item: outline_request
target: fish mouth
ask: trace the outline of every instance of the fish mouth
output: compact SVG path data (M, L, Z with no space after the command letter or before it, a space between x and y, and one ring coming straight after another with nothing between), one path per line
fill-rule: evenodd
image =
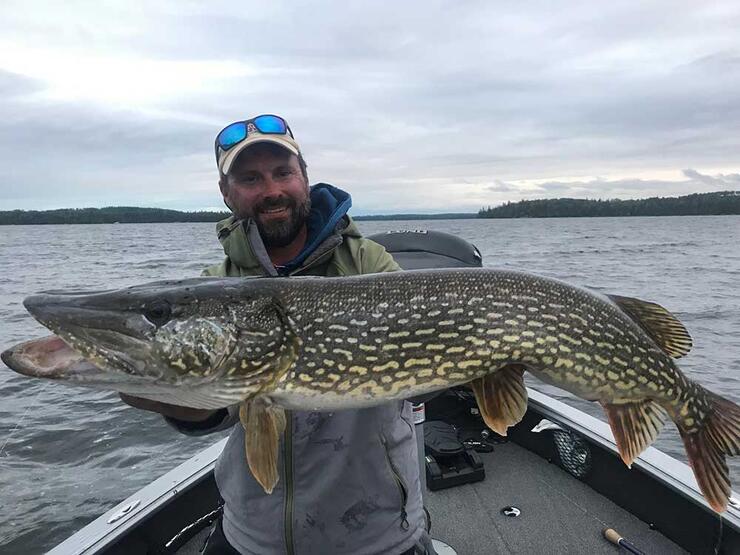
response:
M117 370L98 366L83 357L59 337L52 335L19 344L0 353L0 358L11 370L28 377L48 379L72 385L127 392L132 395L147 397L156 385L151 378L135 375L128 375Z
M151 349L150 336L154 326L137 313L98 305L94 302L100 292L91 293L77 292L70 294L50 292L27 297L23 304L34 318L54 333L61 344L53 342L51 338L46 338L46 342L37 344L32 342L22 351L24 359L33 364L40 361L53 365L53 353L58 352L67 365L65 376L75 368L88 368L79 361L88 360L88 365L116 370L133 375L145 374L146 370L138 358L127 353L148 353ZM72 363L72 355L68 350L76 354L77 359Z
M52 379L74 379L78 377L83 381L92 374L103 372L99 368L87 360L74 350L58 336L52 335L43 338L27 341L10 348L0 354L0 358L9 368L22 375Z
M93 332L104 330L113 331L120 335L140 340L146 340L154 326L137 314L127 314L127 311L95 305L94 302L98 294L65 294L50 292L27 297L23 302L25 308L37 321L57 334L62 334L66 330L86 330Z

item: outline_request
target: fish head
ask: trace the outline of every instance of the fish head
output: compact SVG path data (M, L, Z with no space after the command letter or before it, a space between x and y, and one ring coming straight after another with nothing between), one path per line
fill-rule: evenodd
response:
M32 315L85 360L100 368L158 382L192 384L225 376L241 377L246 389L260 389L270 378L264 368L273 366L284 348L285 332L279 310L270 294L259 287L245 287L245 282L258 280L219 278L198 278L189 280L157 282L115 290L85 292L75 291L67 292L51 291L29 297L23 303ZM60 369L63 350L59 343L47 341L42 347L54 350L55 368ZM76 381L84 382L79 364L75 364Z

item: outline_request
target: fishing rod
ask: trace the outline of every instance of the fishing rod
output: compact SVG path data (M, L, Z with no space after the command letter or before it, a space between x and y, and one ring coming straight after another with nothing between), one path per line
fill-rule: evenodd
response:
M609 541L622 548L626 551L635 555L647 555L639 549L633 544L624 538L615 530L611 528L605 528L603 532L604 537Z

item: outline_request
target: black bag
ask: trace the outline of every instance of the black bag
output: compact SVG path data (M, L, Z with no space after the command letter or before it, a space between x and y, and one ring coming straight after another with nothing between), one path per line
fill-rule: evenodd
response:
M425 404L426 420L441 421L454 425L457 433L457 439L461 440L467 447L473 447L479 452L493 452L493 444L505 443L507 438L498 434L486 426L480 414L473 392L468 387L458 386L444 391Z
M457 430L453 425L446 422L437 420L424 422L425 460L427 483L427 487L433 491L452 487L466 483L481 481L485 478L485 470L481 459L473 447L467 447L460 441Z

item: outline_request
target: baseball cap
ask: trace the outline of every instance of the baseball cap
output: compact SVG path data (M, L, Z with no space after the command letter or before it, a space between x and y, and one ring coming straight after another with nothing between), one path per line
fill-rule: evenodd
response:
M215 151L218 168L223 174L227 174L238 155L246 149L258 143L273 143L300 157L300 148L293 135L286 121L278 115L264 114L248 120L233 123L227 126L217 135L215 143Z

